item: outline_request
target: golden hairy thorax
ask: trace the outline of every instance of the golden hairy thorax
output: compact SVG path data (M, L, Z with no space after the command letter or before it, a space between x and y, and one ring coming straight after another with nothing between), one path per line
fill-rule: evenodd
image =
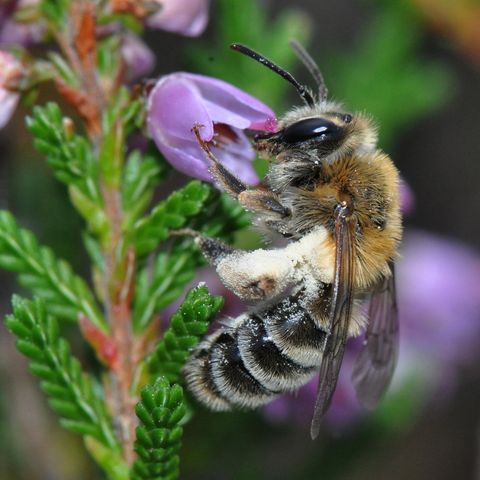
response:
M326 226L333 238L334 214L336 205L345 201L352 212L352 220L356 220L357 225L355 236L357 257L356 270L356 287L366 288L372 285L382 273L388 273L388 262L394 259L401 236L401 225L399 204L398 173L390 158L382 152L378 151L369 154L344 156L331 163L326 162L322 164L321 172L313 187L307 190L298 189L290 197L293 216L297 218L297 227L299 231L306 230L318 225Z

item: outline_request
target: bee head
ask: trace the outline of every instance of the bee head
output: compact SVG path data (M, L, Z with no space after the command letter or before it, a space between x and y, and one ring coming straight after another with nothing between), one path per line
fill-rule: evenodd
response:
M297 108L286 114L284 118L279 122L279 130L274 133L256 135L254 139L254 145L257 151L267 158L272 157L278 157L288 159L289 155L279 155L285 152L301 152L315 160L332 160L347 153L365 153L376 148L377 137L376 130L370 118L362 114L354 114L345 112L341 105L331 102L324 101L314 105Z
M278 161L291 158L287 155L279 156L284 152L303 153L303 158L311 158L314 162L323 161L333 161L340 155L351 153L361 153L371 151L376 148L377 136L376 129L370 118L362 114L351 114L344 111L341 105L328 101L327 96L328 92L322 75L316 63L304 48L297 41L292 41L291 46L298 57L310 72L317 85L317 94L312 93L306 86L302 85L289 73L259 53L243 45L237 44L230 45L233 49L257 61L277 74L293 85L301 98L305 102L305 106L297 108L286 114L279 124L280 128L277 132L257 135L254 139L254 148L265 158L275 157Z

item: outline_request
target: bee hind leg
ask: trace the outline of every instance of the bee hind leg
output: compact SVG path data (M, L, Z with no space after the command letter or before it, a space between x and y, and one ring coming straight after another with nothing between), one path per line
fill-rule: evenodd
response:
M194 242L198 246L208 263L213 266L217 266L220 261L226 257L239 251L217 239L212 237L208 237L197 231L189 228L183 228L185 229L172 230L169 235L176 236L189 236L194 238Z

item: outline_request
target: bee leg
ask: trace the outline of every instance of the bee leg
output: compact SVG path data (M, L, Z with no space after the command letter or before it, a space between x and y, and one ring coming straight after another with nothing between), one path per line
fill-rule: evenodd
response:
M246 209L260 213L266 213L278 215L282 218L290 215L289 209L283 206L274 192L264 187L260 189L251 189L223 166L211 151L208 144L200 138L200 125L195 125L192 129L200 146L208 158L211 162L209 170L213 177L222 189L239 201Z
M269 189L254 189L250 190L245 190L238 195L238 202L248 210L260 213L273 214L282 218L289 217L291 213L289 209L281 204L277 195Z
M232 247L226 244L215 238L198 235L195 239L196 244L209 264L216 267L220 261L238 251Z
M239 251L219 240L215 238L205 236L201 233L195 230L188 228L182 228L184 229L173 230L169 231L171 236L188 236L193 238L196 245L198 246L208 263L213 266L217 266L220 261L227 256Z
M247 186L224 167L211 151L208 144L201 138L200 133L201 125L197 124L193 126L192 130L196 137L199 145L211 162L209 170L213 177L224 191L237 198L239 194L247 189Z

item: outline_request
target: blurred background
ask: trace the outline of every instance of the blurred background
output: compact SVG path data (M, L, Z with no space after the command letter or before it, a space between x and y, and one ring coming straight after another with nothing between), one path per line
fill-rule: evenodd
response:
M382 479L436 480L480 478L480 187L480 3L476 0L339 0L332 2L313 0L213 0L209 26L202 38L193 40L158 31L149 31L145 39L158 58L152 77L178 70L190 70L225 79L263 100L280 115L299 100L290 86L258 65L227 50L232 40L249 44L296 74L301 81L310 82L307 74L298 66L287 44L292 36L304 42L321 67L332 97L345 103L348 109L371 112L380 127L380 146L391 155L404 177L405 238L398 267L399 304L401 319L401 356L392 387L377 412L363 412L357 405L348 379L357 346L351 342L334 402L320 438L312 443L308 428L314 400L314 385L308 385L296 395L281 398L262 411L214 414L199 409L187 427L182 452L182 479ZM0 479L69 480L102 478L76 438L59 428L25 363L2 326L0 339ZM64 187L55 181L41 157L33 151L24 123L27 107L18 110L12 122L0 132L0 207L12 210L23 225L35 231L43 243L51 246L85 276L89 274L80 236L81 220L69 205ZM10 296L17 288L11 276L0 274L0 314L10 311ZM95 369L92 354L76 335L71 336L77 354ZM237 245L252 248L258 244L258 237L251 231L240 234ZM241 308L227 295L226 311L232 313ZM204 272L212 289L225 294L212 276ZM177 173L171 176L172 188L185 180ZM45 102L54 94L45 90L38 101ZM257 161L258 173L266 171L264 163Z

